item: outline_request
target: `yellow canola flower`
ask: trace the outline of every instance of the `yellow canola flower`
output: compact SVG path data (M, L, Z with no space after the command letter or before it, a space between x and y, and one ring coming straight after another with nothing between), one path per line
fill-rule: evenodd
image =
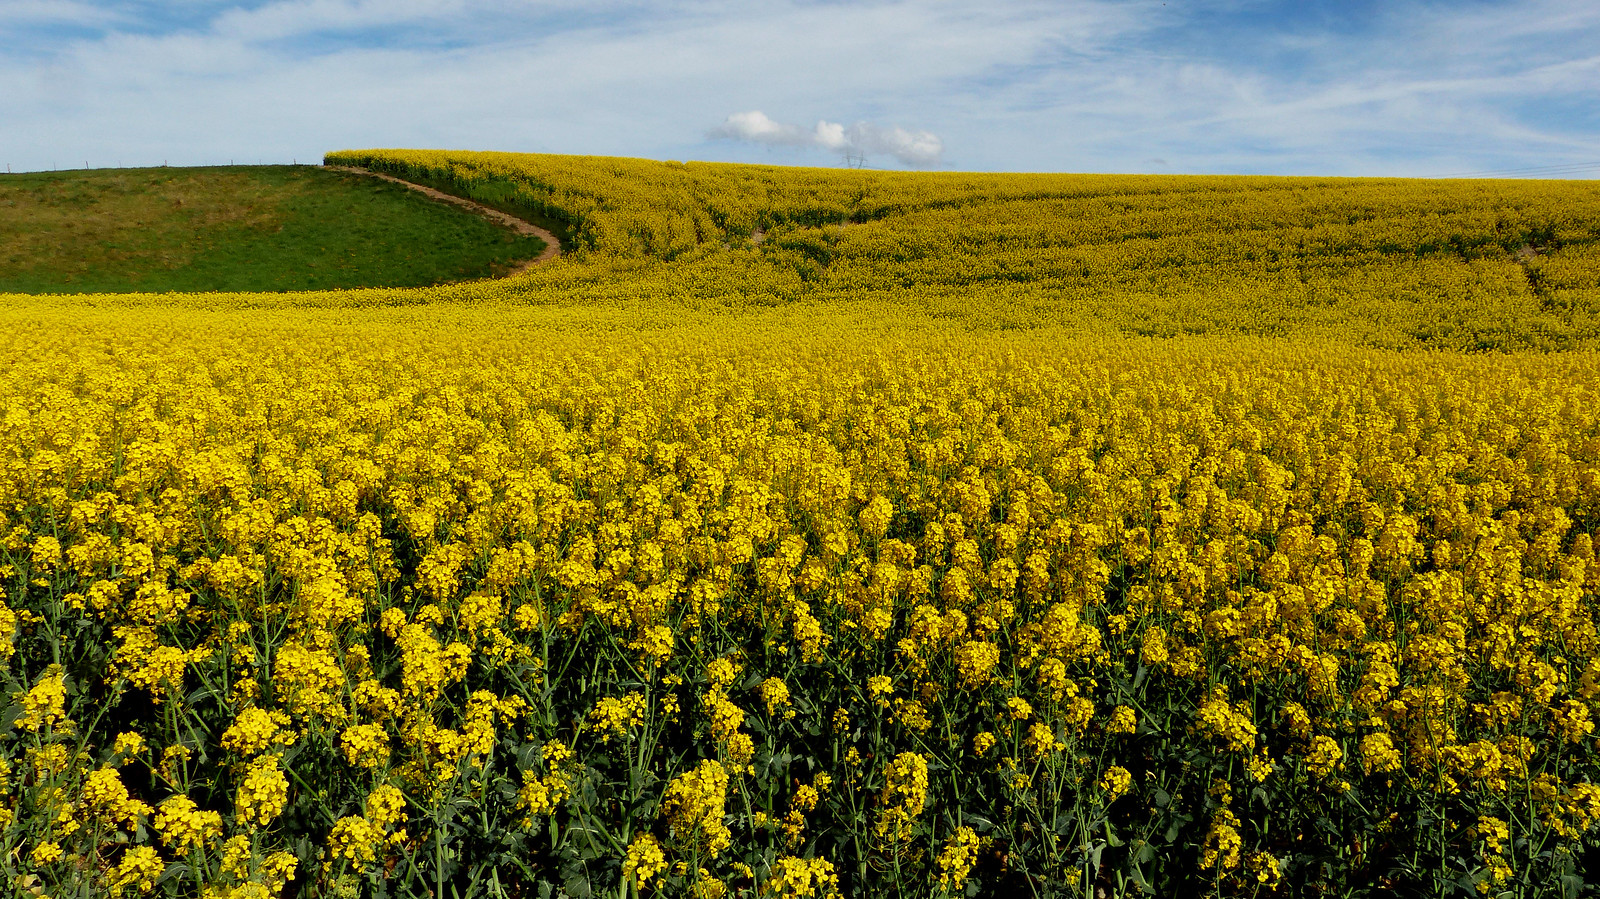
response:
M112 767L102 767L89 775L85 782L82 793L83 799L94 812L106 821L120 823L131 830L143 818L152 812L152 808L147 804L131 797L122 781L117 769Z
M330 646L316 645L327 641L326 634L314 633L308 642L292 642L279 649L273 669L273 684L279 695L284 697L291 712L298 716L321 716L338 719L343 717L342 694L348 679Z
M867 679L867 689L869 694L880 707L887 706L888 701L884 698L893 693L893 680L889 677L881 674L872 676Z
M969 689L974 689L987 682L991 674L999 664L1001 657L999 647L992 642L984 641L966 641L956 648L954 654L962 685ZM1060 666L1059 660L1050 660L1046 664L1053 663Z
M925 805L929 786L927 760L915 752L901 752L893 759L886 772L886 782L880 797L881 809L875 828L876 835L891 841L901 841L909 838L916 820L921 814Z
M1341 765L1344 755L1337 741L1325 735L1318 735L1313 738L1310 752L1306 756L1306 763L1309 770L1318 777L1326 778L1332 775Z
M674 841L679 845L696 848L714 858L732 845L732 834L724 820L724 810L729 782L728 770L721 764L711 760L703 760L693 769L678 775L669 782L662 800L662 814L669 824Z
M648 833L640 833L628 844L623 865L622 874L625 883L630 883L640 892L650 888L652 880L667 869L667 863L665 854L656 838Z
M175 795L162 802L154 820L154 827L161 837L163 843L175 856L182 856L193 850L206 848L214 840L220 837L222 829L221 813L209 810L202 810L187 796Z
M773 862L772 870L767 880L762 883L760 895L774 897L778 899L838 899L838 878L833 864L825 859L804 859L791 856L781 856Z
M1226 686L1217 685L1206 700L1196 710L1195 731L1217 741L1236 752L1250 752L1254 747L1258 734L1248 703L1229 703Z
M174 699L182 693L187 667L210 658L212 650L207 647L198 647L188 650L164 644L154 628L142 625L113 628L113 634L120 643L115 659L115 667L131 684L147 690L157 704Z
M733 681L739 672L739 666L732 660L724 657L715 659L707 666L706 675L713 689L720 690L725 690L732 685Z
M1267 750L1263 748L1258 753L1245 763L1246 772L1250 779L1257 783L1264 782L1276 769L1276 765L1272 760Z
M17 635L17 629L20 618L16 611L12 610L4 601L0 599L0 661L11 658L16 652L15 642Z
M383 784L369 794L364 805L367 818L382 828L389 829L406 820L407 800L400 789L390 784Z
M612 738L625 736L643 725L647 704L643 693L634 692L621 697L603 697L589 713L590 729L599 735L602 743L609 743Z
M1132 783L1132 775L1128 770L1120 766L1110 766L1103 772L1098 783L1105 795L1108 802L1113 801L1128 793Z
M60 563L62 559L62 546L56 537L48 535L39 536L34 542L32 549L32 559L35 566L46 572L54 570Z
M518 793L518 808L526 813L526 821L531 822L534 817L553 814L572 794L571 766L572 750L561 741L551 740L544 745L541 751L543 772L530 768L523 773L523 784Z
M1034 722L1030 726L1023 743L1028 752L1030 758L1039 758L1062 750L1066 748L1064 743L1058 739L1053 728L1042 722Z
M376 860L377 849L383 845L384 833L382 827L362 816L344 816L337 821L328 836L328 851L333 858L346 860L359 869Z
M278 757L271 755L263 755L250 762L246 768L235 801L235 820L239 825L250 824L266 827L283 811L288 799L288 781L281 768Z
M795 715L795 710L790 707L790 692L788 686L781 678L771 677L763 681L758 688L769 715L781 715L786 718L792 719Z
M637 639L629 643L630 647L642 653L652 667L659 668L671 657L677 639L669 627L658 624L643 628Z
M1275 890L1281 881L1282 873L1282 864L1278 858L1266 852L1256 852L1250 854L1246 862L1246 870L1252 874L1257 883L1269 890Z
M286 713L252 707L240 712L235 721L222 735L222 744L225 749L246 757L254 755L273 745L292 745L295 737L284 730L290 725L290 718Z
M1502 852L1510 837L1509 827L1504 820L1490 816L1480 816L1474 828L1477 836L1483 840L1486 854L1497 855Z
M63 852L61 846L55 841L42 841L35 846L29 857L31 863L36 866L43 866L51 864L61 859Z
M13 697L22 706L22 714L16 719L16 726L28 732L37 732L42 729L66 724L64 705L66 696L64 671L60 665L53 665L42 674L31 689Z
M1403 761L1390 736L1383 733L1375 733L1363 737L1360 743L1361 758L1363 767L1368 774L1398 772L1402 767Z
M126 893L144 894L152 890L165 868L165 864L154 848L147 846L137 846L127 850L123 858L109 873L109 884L112 896L120 896Z
M940 889L957 895L964 887L967 879L976 862L980 841L975 831L962 825L950 836L941 849L935 861Z
M370 770L377 770L385 766L389 761L389 739L387 730L382 724L367 723L349 726L340 735L340 743L347 760L351 765Z
M115 739L113 746L113 753L126 759L130 759L140 756L147 750L148 746L143 737L136 732L121 732Z
M1243 842L1238 832L1239 820L1229 809L1218 810L1204 839L1200 865L1203 870L1231 871L1239 866Z
M1107 733L1114 734L1134 734L1137 730L1137 714L1131 707L1120 705L1113 709L1106 726Z

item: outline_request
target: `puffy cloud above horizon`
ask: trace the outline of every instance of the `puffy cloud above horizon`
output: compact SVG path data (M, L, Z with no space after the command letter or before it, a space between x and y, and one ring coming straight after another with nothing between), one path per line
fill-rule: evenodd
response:
M803 164L841 164L845 155L888 167L1069 171L1240 172L1347 175L1437 175L1490 170L1600 177L1600 5L1588 0L1197 0L1183 4L1146 0L772 0L761 5L725 0L246 0L0 0L0 161L15 170L61 167L314 160L328 150L358 147L439 147Z
M731 114L723 124L709 132L709 137L733 139L774 146L800 147L814 146L855 159L884 153L909 166L934 166L941 162L943 143L936 135L925 131L911 132L897 126L887 128L861 121L850 126L820 120L812 130L775 122L760 110Z

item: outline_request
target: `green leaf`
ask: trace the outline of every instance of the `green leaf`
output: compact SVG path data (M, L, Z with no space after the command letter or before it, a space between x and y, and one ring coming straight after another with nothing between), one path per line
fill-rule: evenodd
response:
M588 874L587 866L580 861L575 861L563 866L561 873L563 890L574 899L588 899L592 894L592 888Z

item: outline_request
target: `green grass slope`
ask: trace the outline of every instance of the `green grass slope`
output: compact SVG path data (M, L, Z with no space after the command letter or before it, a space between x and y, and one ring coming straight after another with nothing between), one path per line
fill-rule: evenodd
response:
M242 166L238 167L122 169L0 175L0 293L61 293L199 291L282 291L371 287L414 287L502 275L518 262L536 256L545 246L538 238L520 236L469 212L427 198L398 184L306 166Z

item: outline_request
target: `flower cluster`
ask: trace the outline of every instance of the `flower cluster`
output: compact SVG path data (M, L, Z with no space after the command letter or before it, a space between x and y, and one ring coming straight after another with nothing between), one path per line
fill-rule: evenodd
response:
M425 290L1 302L0 440L0 659L16 718L0 750L0 833L11 847L16 891L44 894L419 896L456 886L533 893L646 891L698 897L1132 891L1167 895L1482 890L1559 894L1600 827L1600 557L1600 365L1584 344L1600 325L1600 199L1580 186L826 172L501 155L391 152L337 156L483 195L568 225L574 252L517 280Z

